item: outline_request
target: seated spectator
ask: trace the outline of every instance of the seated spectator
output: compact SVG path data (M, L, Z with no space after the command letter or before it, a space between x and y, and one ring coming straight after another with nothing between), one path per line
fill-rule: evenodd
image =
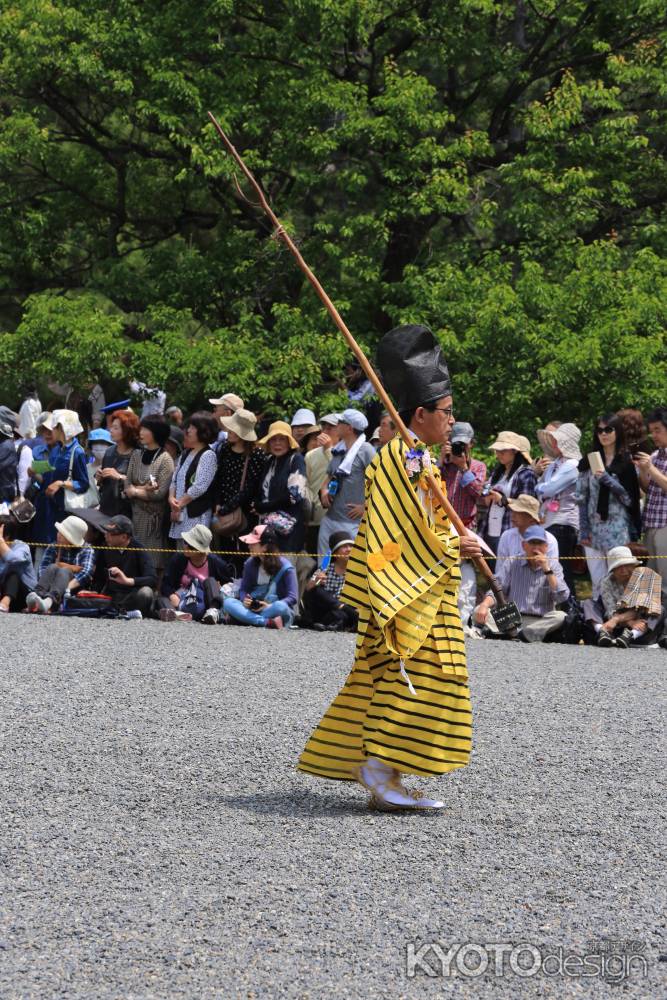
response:
M292 564L280 554L275 534L266 525L259 525L249 534L240 538L249 547L250 557L245 561L239 598L224 598L223 611L234 623L278 629L291 624L294 617L298 596L296 573Z
M522 546L524 554L524 559L504 559L497 568L497 577L507 599L517 605L522 617L522 626L517 637L526 642L542 642L548 635L561 628L566 618L565 612L557 609L557 605L566 602L569 596L569 590L564 580L562 566L548 555L548 543L545 530L541 525L534 525L526 530L523 536ZM505 638L504 634L499 632L490 611L496 604L494 596L490 591L473 613L475 624L486 627L485 637Z
M507 500L518 497L521 493L535 496L536 476L531 464L530 445L526 438L509 431L502 431L491 446L491 450L496 452L497 463L482 492L481 503L485 509L480 519L479 532L492 550L496 553L500 537L510 526L510 513Z
M536 497L521 493L519 497L509 500L508 505L510 512L511 526L501 536L498 544L497 561L498 567L503 559L524 558L523 539L526 531L530 528L540 524L540 502ZM547 555L552 560L558 560L559 556L558 543L555 537L549 531L545 529L547 544Z
M304 436L309 433L311 428L317 423L315 415L312 410L305 408L300 408L295 412L291 422L291 431L292 435L301 448Z
M41 562L37 584L26 597L26 607L30 613L47 614L58 610L65 595L90 586L94 574L96 558L94 550L85 540L89 525L81 518L71 515L56 524L56 543L48 546Z
M610 413L595 420L593 450L600 455L600 469L592 470L588 454L580 462L576 497L579 508L579 542L584 547L592 586L593 600L599 596L601 583L606 573L606 556L610 549L637 540L641 531L640 496L638 475L626 448L622 420L616 414Z
M318 540L318 553L323 557L329 549L329 536L340 531L355 539L364 512L366 467L375 459L375 450L365 438L364 432L368 426L366 417L359 410L347 409L341 415L339 422L340 441L332 451L332 457L327 470L328 481L320 491L320 499L326 513L320 525Z
M210 552L212 536L211 532L205 525L197 525L183 534L184 550L169 558L161 586L161 595L158 600L160 621L190 621L194 619L207 624L217 624L222 606L221 586L234 578L234 566Z
M450 439L442 447L440 468L448 499L466 527L473 531L477 531L478 502L487 476L486 464L472 457L472 447L474 439L474 431L472 425L466 422L456 422L452 428ZM468 559L461 559L461 581L458 598L458 605L465 632L469 629L469 621L476 603L477 589L477 579L474 563Z
M582 432L573 423L562 423L550 432L550 444L555 456L543 473L535 488L537 496L542 504L541 512L544 525L558 541L559 559L563 561L564 575L571 593L575 593L575 582L571 558L576 547L579 525L579 511L576 499L576 489L578 477L578 466L582 457L579 447Z
M133 532L145 548L152 550L151 557L156 571L160 574L166 562L166 548L165 531L167 511L167 498L173 477L174 463L166 448L170 432L170 426L159 417L149 416L141 420L139 430L140 449L135 449L128 464L124 491L131 504Z
M37 578L33 568L31 552L27 544L17 538L21 525L10 515L0 520L0 613L23 610L27 595L37 586Z
M619 546L610 550L607 557L608 573L602 582L599 602L585 602L587 620L592 621L592 627L597 636L597 644L602 647L628 648L633 645L646 645L655 641L661 635L664 618L664 613L661 603L661 581L659 575L649 568L641 566L628 546Z
M131 520L122 515L118 515L108 521L105 530L105 543L109 548L100 553L96 575L96 590L111 597L113 606L123 611L139 611L142 617L148 617L151 613L154 601L154 589L156 585L156 571L150 555L133 533L133 526Z
M139 443L139 419L131 410L120 410L112 414L108 430L112 440L112 446L108 448L103 457L97 476L100 500L100 510L109 517L121 514L129 517L132 512L132 506L124 491L127 472L131 456Z
M335 532L329 539L331 560L326 570L319 568L306 584L304 596L304 613L301 624L318 631L343 631L356 629L358 614L356 610L340 601L340 594L343 588L348 560L354 541L344 532Z
M184 430L184 440L185 450L175 468L169 492L169 504L171 511L171 525L169 536L177 542L177 548L182 548L182 534L198 524L210 525L215 498L215 481L217 470L217 458L210 446L218 436L219 422L207 412L197 412L188 417Z
M643 512L644 541L650 556L648 565L661 576L663 596L667 601L667 407L659 407L648 414L648 429L656 449L650 454L646 451L638 451L632 456L639 473L640 484L646 493L646 501Z
M303 547L306 525L306 514L307 486L305 461L287 423L275 420L270 426L268 433L259 443L269 455L254 503L254 510L259 516L260 522L270 526L281 551L293 553L299 552Z

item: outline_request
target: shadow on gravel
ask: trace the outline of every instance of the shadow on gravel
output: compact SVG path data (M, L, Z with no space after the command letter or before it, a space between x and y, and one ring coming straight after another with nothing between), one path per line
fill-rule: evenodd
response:
M418 816L421 821L426 817L431 818L439 814L419 811L410 812L402 810L381 810L369 808L367 797L360 790L359 799L342 802L338 796L317 793L297 794L270 792L251 795L211 795L206 801L228 805L233 808L262 815L300 816L305 817L362 816L402 816Z

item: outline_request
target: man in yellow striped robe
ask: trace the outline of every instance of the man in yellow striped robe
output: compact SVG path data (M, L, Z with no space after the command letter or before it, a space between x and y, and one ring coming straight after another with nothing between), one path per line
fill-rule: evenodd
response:
M381 449L367 470L365 513L348 564L341 600L359 609L359 623L354 665L346 682L310 738L300 758L298 768L318 777L358 780L370 790L375 803L386 808L441 808L443 802L411 795L400 782L401 773L434 776L465 766L471 751L472 721L463 631L457 606L461 547L467 556L479 554L479 547L472 538L458 539L446 517L423 487L413 454L397 437ZM404 373L395 394L407 404L401 408L415 439L427 445L445 441L454 422L447 378L431 376L426 388L424 372L413 380L412 395ZM414 355L424 347L424 327L405 327L386 335ZM430 466L426 449L419 468ZM401 331L420 331L405 337ZM415 398L425 401L415 407Z

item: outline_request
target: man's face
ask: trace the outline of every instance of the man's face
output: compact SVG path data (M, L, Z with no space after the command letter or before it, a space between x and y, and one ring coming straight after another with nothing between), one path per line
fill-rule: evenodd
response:
M547 541L544 542L535 540L533 541L525 541L522 543L526 558L530 561L542 555L546 554L548 548Z
M218 419L222 417L228 417L232 416L234 411L228 406L224 404L218 404L213 407L213 413Z
M421 441L428 445L437 444L443 444L448 441L453 426L455 422L451 396L446 396L437 401L433 412L423 407L418 407L412 422L411 428Z
M511 510L510 516L512 525L517 528L522 535L530 527L536 524L535 519L530 514L520 511Z
M130 537L127 533L121 532L115 532L105 531L105 544L110 547L126 548L130 541Z
M648 426L648 431L657 449L667 448L667 429L661 421L657 421L655 422L650 422Z

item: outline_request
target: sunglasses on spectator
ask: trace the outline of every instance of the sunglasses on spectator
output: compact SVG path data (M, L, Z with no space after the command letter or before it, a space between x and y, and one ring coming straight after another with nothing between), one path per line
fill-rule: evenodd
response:
M608 427L597 427L597 433L600 434L609 434L614 432L614 427L610 427L606 426Z

